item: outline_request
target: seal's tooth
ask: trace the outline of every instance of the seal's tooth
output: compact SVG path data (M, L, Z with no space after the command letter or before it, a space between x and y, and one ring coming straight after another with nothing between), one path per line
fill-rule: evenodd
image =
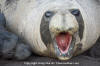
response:
M69 60L71 58L65 57L58 57L59 60Z

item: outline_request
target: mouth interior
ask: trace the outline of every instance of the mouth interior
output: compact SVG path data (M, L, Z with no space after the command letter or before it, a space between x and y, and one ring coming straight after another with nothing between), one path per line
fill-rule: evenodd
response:
M67 32L65 32L67 33L63 32L61 33L56 36L56 40L58 47L62 54L63 52L63 54L67 53L68 50L72 40L72 36Z

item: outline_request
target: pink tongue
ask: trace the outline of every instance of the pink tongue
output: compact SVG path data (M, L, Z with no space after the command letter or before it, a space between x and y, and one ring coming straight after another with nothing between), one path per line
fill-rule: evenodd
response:
M66 48L67 50L71 40L71 35L68 33L63 33L59 34L56 38L56 41L58 45L58 46L62 52L65 52L66 50Z

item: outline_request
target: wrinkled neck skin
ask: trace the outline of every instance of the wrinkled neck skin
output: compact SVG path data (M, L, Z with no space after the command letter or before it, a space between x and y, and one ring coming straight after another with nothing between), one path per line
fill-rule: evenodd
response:
M6 23L8 28L23 38L30 44L34 52L38 54L43 55L41 54L47 55L51 53L55 55L55 53L53 49L55 49L51 46L53 45L51 43L49 47L47 47L45 46L41 39L40 32L40 26L39 28L41 21L42 17L45 12L49 10L52 10L56 8L66 9L66 5L67 6L67 9L74 8L78 8L80 11L82 15L84 22L84 31L82 40L79 42L83 45L82 46L81 50L77 50L77 51L75 50L76 53L74 54L78 54L81 53L85 51L92 46L93 46L100 35L100 14L99 16L100 8L99 0L69 0L17 0L19 1L15 0L14 2L8 2L8 3L7 5L7 0L0 0L0 7L2 12L4 13L7 23ZM72 3L71 5L67 5L67 4L71 3ZM72 5L73 3L75 5ZM52 51L51 49L52 47ZM73 7L74 6L76 7ZM38 48L40 49L37 49Z
M84 11L82 15L83 15L83 17L85 24L84 38L83 39L81 42L83 43L83 51L85 51L90 48L94 45L98 38L99 36L100 38L100 16L98 15L100 11L100 1L98 0L94 1L96 0L89 0L85 1L87 0L83 0L79 1L81 0L76 0L79 5L80 5L83 10ZM80 51L79 53L81 53Z
M87 1L83 0L82 1L76 0L80 5L80 7L81 5L83 9L87 12L87 17L89 14L90 21L92 18L92 21L94 21L98 35L100 36L100 15L98 15L100 11L100 0L91 0ZM84 6L84 4L85 4L85 5ZM91 10L92 10L92 11L91 12ZM90 17L90 15L91 15L91 16Z

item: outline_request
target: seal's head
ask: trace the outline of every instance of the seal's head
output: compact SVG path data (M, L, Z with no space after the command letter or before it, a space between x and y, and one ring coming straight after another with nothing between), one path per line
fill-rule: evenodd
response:
M78 0L17 0L12 1L10 0L1 0L6 2L0 2L1 6L0 6L2 11L6 17L7 27L24 39L26 40L24 41L30 44L33 51L34 52L40 55L42 55L59 58L59 59L64 60L70 59L72 56L83 52L84 51L85 51L92 46L96 41L99 35L98 29L99 24L98 19L96 16L98 11L96 11L97 9L95 5L96 3L91 0L89 0L86 2L83 0L82 1ZM88 7L86 6L89 5ZM92 35L91 33L92 31ZM92 9L93 8L95 9Z
M40 27L41 36L42 40L47 47L48 49L49 47L48 51L51 52L47 54L50 56L53 56L54 53L54 57L55 56L61 60L66 60L71 58L75 52L76 48L76 46L82 37L83 29L80 29L80 27L83 28L81 21L82 22L81 14L79 9L67 9L65 10L57 10L57 11L55 10L47 11L44 13Z

